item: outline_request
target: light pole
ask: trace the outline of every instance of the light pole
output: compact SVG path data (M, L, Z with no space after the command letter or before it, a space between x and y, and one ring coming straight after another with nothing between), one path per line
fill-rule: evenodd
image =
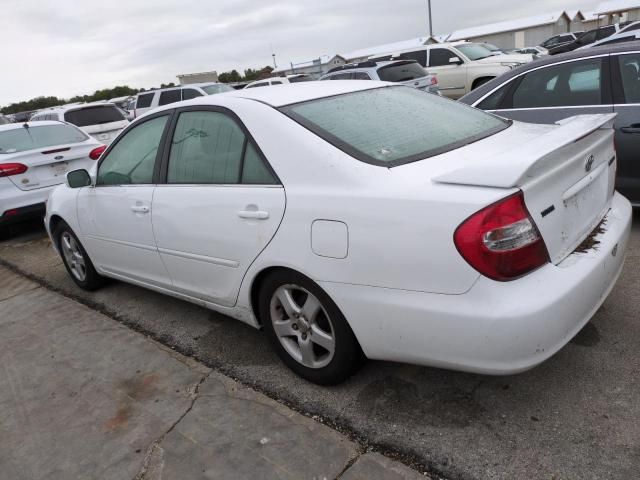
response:
M432 18L431 0L427 0L428 11L429 23L429 36L432 37L433 37Z

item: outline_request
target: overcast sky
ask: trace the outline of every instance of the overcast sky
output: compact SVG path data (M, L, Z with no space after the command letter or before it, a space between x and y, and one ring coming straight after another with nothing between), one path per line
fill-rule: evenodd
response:
M428 32L425 0L83 0L0 0L2 19L0 46L0 105L44 95L68 97L78 94L90 94L97 89L126 84L133 87L148 87L176 81L176 74L215 70L221 72L234 68L261 67L272 63L272 48L279 65L310 60L322 54L340 53L384 43L422 36ZM446 33L459 28L566 9L592 9L595 2L540 0L533 2L515 2L499 0L470 1L432 0L435 33Z

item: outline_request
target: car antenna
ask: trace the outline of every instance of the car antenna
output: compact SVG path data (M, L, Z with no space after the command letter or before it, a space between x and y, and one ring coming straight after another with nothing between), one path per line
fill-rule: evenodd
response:
M30 132L30 127L27 121L25 121L23 125L23 128L25 128L32 142L33 142L33 139Z

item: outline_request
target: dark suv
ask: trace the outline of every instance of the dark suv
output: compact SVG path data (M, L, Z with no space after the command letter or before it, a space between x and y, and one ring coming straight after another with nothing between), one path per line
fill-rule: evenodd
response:
M615 33L627 24L623 23L624 24L619 24L603 26L586 32L578 36L575 40L549 48L549 54L552 55L569 52L603 39Z

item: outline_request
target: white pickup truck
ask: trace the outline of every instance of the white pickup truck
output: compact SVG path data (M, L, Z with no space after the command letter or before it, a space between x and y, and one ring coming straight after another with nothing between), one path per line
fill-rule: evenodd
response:
M369 60L379 61L394 58L404 58L416 60L427 69L429 73L437 75L438 83L442 95L454 99L458 99L480 85L518 66L533 60L533 54L509 54L495 55L483 45L469 42L455 42L429 45L395 52L385 55L373 57Z

